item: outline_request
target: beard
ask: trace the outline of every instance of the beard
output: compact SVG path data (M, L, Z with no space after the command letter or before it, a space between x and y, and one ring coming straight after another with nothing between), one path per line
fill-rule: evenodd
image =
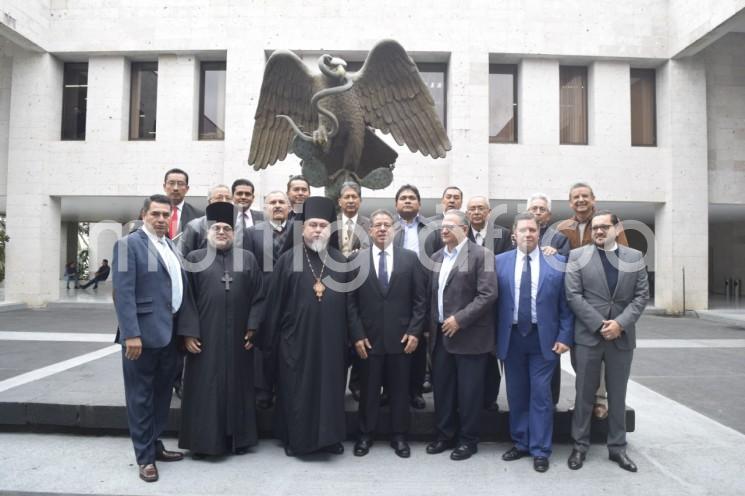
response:
M315 239L305 244L308 248L317 253L325 251L328 245L328 239L324 238L318 238L320 239Z

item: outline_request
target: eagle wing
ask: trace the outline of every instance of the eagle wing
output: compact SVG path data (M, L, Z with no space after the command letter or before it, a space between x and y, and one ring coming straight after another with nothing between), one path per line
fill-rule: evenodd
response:
M280 114L289 116L303 130L310 132L317 126L318 118L310 103L316 87L321 79L313 75L308 68L295 53L285 50L277 50L269 58L266 65L256 114L248 161L248 165L253 165L255 170L261 170L285 158L290 148L295 133L285 120L276 118Z
M393 40L383 40L372 49L360 71L354 76L355 82L353 88L359 99L365 121L370 125L392 136L399 145L407 145L412 152L419 151L426 156L437 158L444 158L451 145L444 128L437 115L431 94L422 79L416 66L400 44Z

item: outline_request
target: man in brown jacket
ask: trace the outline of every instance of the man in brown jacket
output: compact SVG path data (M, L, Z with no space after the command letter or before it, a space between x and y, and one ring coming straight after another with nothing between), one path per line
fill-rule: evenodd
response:
M596 214L596 199L592 188L586 183L578 182L571 186L569 194L569 204L574 213L574 216L561 222L557 229L568 238L572 250L592 243L591 230L590 226L592 217ZM598 419L605 419L608 415L608 407L604 363L600 371L600 384L596 394L596 398L593 413ZM628 246L628 242L623 230L619 229L616 238L618 244ZM572 349L572 362L574 365L574 349Z

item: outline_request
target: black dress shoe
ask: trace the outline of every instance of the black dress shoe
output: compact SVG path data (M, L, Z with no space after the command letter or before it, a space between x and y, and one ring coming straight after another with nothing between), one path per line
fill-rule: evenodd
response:
M513 446L507 452L503 453L502 458L505 461L512 461L520 459L529 456L529 452L520 450Z
M454 445L453 441L445 440L438 440L431 442L427 445L426 449L426 453L431 454L438 454L450 449L452 449Z
M336 455L340 455L344 453L344 448L343 443L339 442L326 447L322 449L323 452Z
M234 454L238 455L242 455L247 453L249 449L248 447L238 447L234 450Z
M366 437L360 437L357 441L354 446L353 454L359 457L367 455L373 442L370 438Z
M637 472L637 467L633 461L628 457L626 453L622 451L623 452L609 453L609 459L615 462L623 469L632 472Z
M570 469L575 470L582 468L585 458L585 454L575 449L573 449L568 460L568 465Z
M295 457L296 455L295 451L288 445L285 445L284 447L284 451L287 457Z
M400 439L398 440L392 440L389 445L393 448L396 455L402 458L410 458L410 448L408 444L405 440Z
M191 457L194 460L204 460L208 455L204 453L192 452Z
M452 451L450 456L451 460L459 461L469 459L473 454L477 453L478 449L476 445L461 444Z
M179 452L166 450L161 440L156 440L156 460L166 462L181 461L184 457L183 453Z
M544 457L534 457L534 461L533 465L535 471L542 473L548 471L549 467L549 463L548 458Z
M411 397L411 406L415 409L420 410L425 409L426 405L425 401L421 395L416 395Z
M139 465L139 476L143 481L148 482L156 482L159 477L157 468L154 463L152 464Z

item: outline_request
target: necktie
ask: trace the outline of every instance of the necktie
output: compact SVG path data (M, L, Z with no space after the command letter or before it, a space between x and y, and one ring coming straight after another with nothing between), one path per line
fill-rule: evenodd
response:
M531 307L532 281L530 261L530 256L526 254L521 275L517 325L520 333L525 337L531 330L532 320L531 313Z
M483 238L480 232L476 232L475 237L475 241L479 246L483 246Z
M353 223L352 219L347 219L346 224L346 233L344 247L344 253L347 257L352 252L353 248L353 243L352 239L353 233Z
M388 278L386 256L386 252L381 250L379 256L378 279L382 289L387 290L388 286Z
M179 212L177 207L173 206L172 208L169 226L169 238L173 239L178 231L179 220L178 216Z

